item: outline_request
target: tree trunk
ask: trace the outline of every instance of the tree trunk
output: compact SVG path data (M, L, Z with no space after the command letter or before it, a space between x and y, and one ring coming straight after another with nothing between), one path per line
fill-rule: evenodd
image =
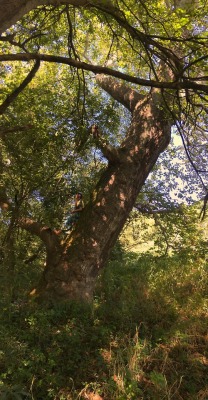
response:
M107 92L131 111L132 119L125 139L119 148L115 148L98 140L104 155L108 160L108 164L92 194L91 200L84 209L74 231L63 241L52 231L46 230L38 224L28 221L18 221L22 227L41 237L45 244L47 254L46 267L36 291L37 297L56 300L77 299L91 300L96 279L108 258L109 254L117 239L134 204L137 196L149 173L152 169L159 156L169 143L171 126L163 107L162 97L159 91L153 90L146 96L141 96L134 90L128 88L124 85L119 84L110 78L99 76L97 78L99 83ZM25 14L40 5L52 5L71 4L77 6L89 6L104 4L101 0L91 3L86 0L14 0L0 0L0 34L16 22ZM112 6L110 1L105 4L106 9ZM1 195L3 203L7 204Z
M137 195L158 158L167 146L170 140L171 125L162 109L162 102L160 94L154 91L148 96L141 96L135 91L127 89L125 85L117 83L111 78L101 76L97 77L99 84L115 98L125 104L132 113L132 120L126 138L118 149L100 142L104 154L108 159L108 164L93 192L90 202L85 207L75 228L65 240L60 242L54 232L47 233L51 238L46 246L47 250L47 261L45 270L38 287L35 292L40 298L58 300L74 299L91 300L96 279L108 258L109 254L117 239L136 200Z
M87 0L0 0L0 35L14 24L20 20L23 16L39 6L45 6L49 5L57 7L63 5L71 5L79 7L83 7L104 6L103 1L101 0L95 0L91 3ZM111 2L112 1L105 0L105 9L109 9L113 8Z

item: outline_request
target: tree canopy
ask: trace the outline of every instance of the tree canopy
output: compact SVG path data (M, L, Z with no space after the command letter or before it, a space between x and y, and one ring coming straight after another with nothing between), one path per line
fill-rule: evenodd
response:
M207 231L206 206L208 199L207 158L208 85L207 64L207 0L57 0L0 0L0 236L0 343L0 398L60 400L70 399L129 400L147 399L202 400L207 397ZM81 190L85 205L76 224L66 233L65 221L74 205L74 195Z
M155 183L150 191L143 187L139 200L137 196L149 173L153 170L153 181L156 173L153 169L158 158L170 141L169 132L175 138L180 136L182 142L179 155L175 157L172 149L173 162L167 160L163 154L160 158L159 174L164 176L164 182L158 185L163 188L162 192L167 194L167 183L174 174L177 182L182 156L186 166L180 175L181 182L190 178L189 190L198 192L200 198L207 193L207 99L208 87L207 64L207 5L205 0L190 1L101 1L70 0L66 1L16 1L15 5L9 0L6 5L0 0L1 50L0 58L1 78L0 111L1 117L0 130L1 146L0 165L1 173L0 200L6 240L10 242L14 227L19 226L40 237L51 250L49 237L44 236L42 226L60 227L69 210L69 198L79 190L83 190L85 199L95 211L95 205L114 203L119 197L119 210L125 209L119 220L112 222L112 234L106 246L102 245L102 255L95 257L102 259L115 242L133 205L137 204L140 211L147 211L146 204L154 211L169 207L155 198ZM95 182L103 183L108 178L111 186L115 165L120 176L115 198L101 199L101 190L95 189ZM131 156L134 164L133 143L135 152L141 159L132 176L141 174L141 179L128 187L123 181L128 181L127 170L131 168L128 164ZM101 137L95 139L91 133L92 124L98 124ZM88 205L85 221L96 217ZM79 238L84 236L84 227L80 224L80 236L75 236L75 242L81 243ZM110 221L114 217L110 212L101 216L102 224L105 218ZM97 221L87 235L91 238L96 226L103 227ZM99 228L96 237L92 239L91 246L98 246ZM123 163L125 156L127 163L122 173L119 164ZM155 138L147 142L148 133L152 135L155 128ZM130 201L126 203L127 193L133 193ZM180 197L186 196L184 186ZM108 175L102 175L106 169ZM105 195L107 186L103 186ZM164 134L158 135L159 130Z

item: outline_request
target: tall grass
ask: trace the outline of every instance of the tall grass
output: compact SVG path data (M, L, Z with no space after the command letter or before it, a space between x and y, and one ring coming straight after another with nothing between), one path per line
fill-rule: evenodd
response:
M189 249L173 256L157 257L150 254L140 256L130 253L121 251L114 255L99 280L93 305L83 305L75 303L62 304L50 309L45 309L32 303L18 301L12 304L4 303L0 318L0 368L1 374L0 399L67 400L83 399L106 400L182 400L208 400L208 345L207 325L208 291L206 255Z

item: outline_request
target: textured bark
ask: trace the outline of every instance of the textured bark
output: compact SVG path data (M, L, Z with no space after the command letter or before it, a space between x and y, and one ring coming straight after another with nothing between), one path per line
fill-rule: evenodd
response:
M105 3L101 0L95 0L91 1L85 0L0 0L0 35L7 29L20 20L23 16L39 6L48 5L56 6L67 5L71 5L79 7L92 7L96 6L100 8L105 8L108 10L115 10L111 3L111 1L105 0Z
M146 96L139 95L137 91L133 90L111 78L100 75L97 78L98 84L132 113L132 119L125 139L119 148L115 148L105 143L100 142L100 147L108 161L108 165L101 177L94 190L90 201L83 210L75 229L65 240L61 240L57 234L48 228L28 219L19 220L19 225L23 228L40 237L46 246L46 266L36 291L36 295L41 299L52 300L56 301L61 300L74 299L91 300L96 279L107 260L111 250L115 243L136 200L137 196L147 177L161 153L167 146L170 140L171 125L165 113L166 108L163 103L163 98L159 89L153 90ZM54 5L69 4L92 7L99 5L101 9L105 8L110 10L110 3L97 0L92 2L81 0L62 1L54 0L32 0L28 1L18 0L0 0L0 24L2 31L18 20L26 13L39 5ZM7 204L7 199L2 194L2 204ZM113 11L115 19L119 20L120 16ZM128 32L133 35L140 32Z
M133 97L137 100L132 111L132 120L126 137L120 147L116 149L116 157L113 158L114 151L109 157L108 166L102 175L94 190L90 201L83 210L75 230L67 237L65 241L61 241L55 233L46 231L46 236L50 238L45 240L47 251L47 265L36 292L40 298L58 300L74 299L91 300L96 279L108 258L110 252L115 243L136 200L137 195L162 151L166 148L170 140L170 134L171 126L161 108L162 101L159 93L153 93L147 97L139 96L137 92L129 91L128 105L135 103ZM124 87L109 78L98 76L99 84L115 97L121 101L125 93L125 101L127 101L127 91L124 91Z
M74 299L90 300L93 295L93 291L96 279L108 259L110 252L116 241L136 200L138 194L159 156L167 146L170 140L171 125L163 106L163 98L158 90L153 90L149 95L144 96L109 77L98 75L97 80L99 85L116 99L126 106L132 113L132 119L126 137L119 147L115 148L99 139L100 147L108 161L108 165L103 173L92 194L91 199L82 212L75 229L63 240L51 229L39 223L29 219L18 219L18 212L14 212L15 223L32 234L40 237L46 248L46 266L38 286L34 292L40 299L57 301L61 300ZM0 205L12 208L4 192L0 196Z

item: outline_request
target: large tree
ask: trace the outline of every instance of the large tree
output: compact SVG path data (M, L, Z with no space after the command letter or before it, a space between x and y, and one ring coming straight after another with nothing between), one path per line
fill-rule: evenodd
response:
M40 298L59 300L74 299L91 299L96 280L109 255L148 176L162 152L166 149L170 141L172 127L178 128L188 157L205 188L203 177L206 148L205 142L206 136L205 126L207 115L206 94L208 90L206 71L206 10L202 1L197 1L197 7L191 7L185 2L170 2L100 1L73 0L69 1L8 1L0 0L1 14L0 18L2 51L0 57L3 67L2 81L5 85L0 111L2 115L1 130L2 155L0 161L2 172L7 168L4 159L5 148L13 149L14 145L9 137L15 133L20 151L26 151L26 144L22 148L21 135L25 138L25 132L30 139L28 144L37 139L37 131L42 129L41 117L47 131L47 120L44 115L45 99L43 94L48 82L40 83L40 74L47 74L42 65L54 63L58 66L54 73L54 86L60 85L60 105L65 110L67 100L66 85L76 107L69 106L71 113L64 125L67 131L78 128L73 140L74 145L69 146L71 139L70 132L65 140L64 130L61 144L57 142L57 149L62 149L66 163L66 146L68 146L67 154L90 154L93 143L90 126L95 119L99 126L99 135L94 138L94 143L101 151L107 162L102 164L97 183L92 189L89 199L74 230L63 239L53 230L48 229L47 221L40 222L35 216L36 208L32 210L25 207L29 194L35 199L46 201L44 190L40 193L42 175L31 185L30 178L15 195L13 202L8 194L7 179L2 180L0 191L0 201L2 209L9 214L9 228L7 234L7 242L11 241L12 231L17 225L41 239L46 249L46 266L36 291ZM92 112L97 104L95 97L96 85L127 110L129 125L120 136L113 139L113 133L118 125L114 120L108 125L108 132L100 121L107 116L102 110ZM53 118L53 129L59 130L64 121L62 115L51 106L50 120ZM55 144L49 147L50 166L55 159ZM19 160L20 175L26 177L24 162ZM47 140L40 138L39 153L41 145L49 146ZM197 153L199 144L204 146L199 160ZM54 88L50 87L50 99L54 101ZM74 165L71 157L67 164L69 170ZM25 107L30 117L24 115L21 108ZM108 97L102 95L101 99L106 105ZM36 111L39 117L33 118L32 113ZM23 100L24 94L29 101Z

